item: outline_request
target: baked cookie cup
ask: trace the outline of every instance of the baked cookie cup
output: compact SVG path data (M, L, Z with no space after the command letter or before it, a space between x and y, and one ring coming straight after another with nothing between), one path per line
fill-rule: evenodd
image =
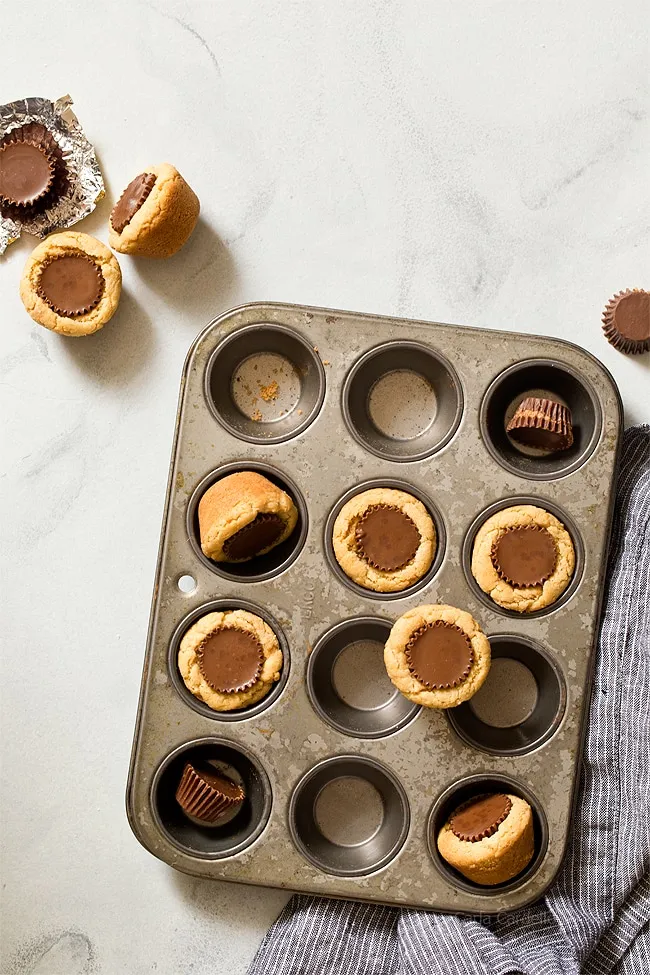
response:
M264 476L254 471L241 471L223 477L208 488L199 501L198 514L201 549L206 556L216 562L244 562L265 554L288 538L296 526L298 519L298 511L292 498Z
M263 619L245 610L229 610L225 612L211 612L192 625L182 638L178 654L178 668L188 691L215 711L225 712L249 707L266 696L280 676L283 664L283 656L276 635Z
M422 502L405 491L389 488L378 487L361 492L350 499L342 508L335 520L332 536L333 550L338 563L349 578L362 587L378 592L396 592L406 589L421 579L431 567L436 549L436 530L432 519Z
M418 606L403 614L393 625L384 649L384 662L390 680L403 695L416 704L429 708L444 709L456 706L471 698L484 683L490 668L491 656L489 641L474 618L466 611L444 604Z
M534 856L534 830L531 806L519 796L503 793L494 793L474 797L456 809L439 832L437 839L437 848L442 858L472 882L485 886L492 886L512 880L528 866Z
M559 519L545 509L532 505L517 505L499 511L487 519L477 532L473 545L471 564L471 571L479 586L496 603L505 609L522 613L531 613L550 606L560 597L571 581L575 567L575 551L570 535Z
M77 337L91 334L102 328L114 314L120 299L122 278L118 261L106 245L89 235L73 231L51 234L35 248L27 261L20 284L20 296L29 315L39 324L62 335Z
M187 242L198 220L200 204L197 196L178 171L171 164L164 163L148 167L130 182L111 211L109 222L109 244L115 250L122 253L155 258L166 258L172 256Z

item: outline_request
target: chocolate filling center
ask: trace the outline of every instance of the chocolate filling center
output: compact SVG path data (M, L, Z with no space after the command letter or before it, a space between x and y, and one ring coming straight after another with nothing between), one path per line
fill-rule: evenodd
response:
M285 530L285 523L279 515L272 513L261 513L253 521L237 532L224 542L223 551L227 558L234 561L245 560L252 558L262 552L274 543Z
M557 560L557 547L554 539L545 528L537 526L522 526L505 530L497 539L493 545L491 555L493 565L500 577L515 587L524 587L540 585L548 579L554 572Z
M139 175L130 182L111 211L110 221L113 228L119 235L129 223L146 200L155 185L156 178L154 174L144 173Z
M235 627L224 627L208 636L200 645L197 652L201 674L209 685L216 691L224 693L231 693L244 690L253 686L259 677L263 663L263 649L257 638L249 632Z
M12 204L28 204L34 202L46 193L51 184L53 176L53 164L46 151L41 147L25 142L12 142L0 147L0 196Z
M90 258L82 254L71 254L54 258L42 268L37 288L39 296L56 312L65 317L72 317L88 313L100 302L104 289L104 279L100 267Z
M458 686L466 679L470 672L474 658L471 642L466 633L455 625L438 620L427 624L414 632L407 643L405 650L408 666L411 673L421 684L430 689L445 689Z
M392 572L403 568L412 561L420 545L421 538L418 528L410 517L397 506L382 504L370 506L360 517L355 530L356 553L369 564L382 571Z
M642 341L650 338L650 293L642 292L634 292L621 298L615 308L614 317L615 327L621 335L634 341Z
M451 817L449 823L452 832L461 840L471 842L476 842L494 834L509 814L512 807L511 798L502 794L493 794L478 797L461 806Z

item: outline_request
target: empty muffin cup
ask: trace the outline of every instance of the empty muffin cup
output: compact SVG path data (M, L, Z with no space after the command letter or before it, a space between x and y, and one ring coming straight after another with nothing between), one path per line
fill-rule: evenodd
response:
M345 379L342 393L343 415L350 432L366 450L384 459L400 462L420 461L440 450L452 438L459 424L463 407L462 385L450 362L427 345L412 341L384 343L366 352L354 365Z
M211 355L205 372L205 395L209 408L223 427L235 437L253 443L268 444L284 442L301 433L318 415L325 393L325 373L321 360L311 344L297 332L283 325L262 323L242 327L224 338Z
M447 717L454 731L472 748L498 755L516 755L525 754L539 747L553 735L559 726L566 708L566 687L561 671L549 653L536 643L522 636L505 634L489 638L492 660L490 672L484 684L472 699L447 712Z
M517 780L506 775L494 773L489 775L477 774L465 777L449 786L436 800L430 812L427 827L427 840L430 854L436 868L451 885L469 892L486 896L498 896L522 886L537 872L545 856L548 844L548 826L542 806L532 792ZM438 851L437 842L438 834L452 813L472 798L490 794L502 794L518 796L529 804L532 810L534 841L534 853L529 863L516 877L501 883L488 886L471 881L443 859Z
M392 627L389 621L373 617L359 617L340 622L322 635L316 643L308 659L306 680L308 693L313 707L323 720L344 734L357 738L377 738L392 734L402 729L416 717L421 709L410 702L394 688L387 676L383 660L384 645Z
M408 834L410 815L405 791L395 776L384 766L372 759L356 755L333 757L319 763L307 772L298 783L291 797L289 809L289 825L292 837L298 849L307 860L325 873L348 877L363 876L385 867L397 855Z
M290 665L290 655L288 643L278 622L265 610L250 602L240 599L221 599L202 604L184 618L175 630L169 645L168 656L168 670L173 686L186 704L201 715L218 721L229 722L244 720L257 715L277 701L284 689L288 680ZM282 668L278 679L274 681L270 689L256 702L235 710L222 711L214 709L190 691L183 680L178 663L179 651L183 638L193 625L210 613L243 610L260 618L272 630L282 654Z
M595 448L601 432L602 416L599 401L589 382L573 368L564 363L548 359L531 359L512 365L495 378L486 391L480 410L480 424L482 436L489 451L502 467L520 476L534 480L547 480L565 476L584 464ZM506 428L522 402L530 397L552 401L570 410L573 442L567 449L553 451L521 443L507 433Z
M220 859L235 855L251 845L259 836L267 824L271 810L272 796L269 779L259 760L241 745L220 738L202 738L183 744L166 757L155 773L151 788L151 808L158 827L172 844L187 855L204 859ZM176 793L187 762L210 767L242 788L245 798L234 814L215 824L202 824L194 818L188 817L177 800Z
M186 521L188 537L196 555L205 566L222 577L243 582L258 582L280 574L292 564L301 552L307 537L308 525L307 506L297 485L286 475L265 464L254 462L242 462L225 465L205 476L194 490L188 503ZM243 471L258 472L291 497L298 511L297 523L288 538L264 554L241 562L213 561L202 552L198 511L201 498L212 485L228 475Z

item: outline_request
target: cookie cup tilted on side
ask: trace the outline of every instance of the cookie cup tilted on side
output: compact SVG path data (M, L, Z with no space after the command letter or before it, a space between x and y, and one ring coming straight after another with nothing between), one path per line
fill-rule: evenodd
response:
M532 812L530 805L518 796L509 794L490 794L475 797L455 810L440 831L437 838L437 847L442 858L469 880L484 886L492 886L512 880L528 866L534 854L534 834Z
M173 255L187 242L198 220L200 205L198 198L189 185L171 164L163 163L147 167L130 182L113 208L109 221L109 244L115 250L122 253L153 258L167 258Z
M443 709L457 706L472 697L481 687L489 672L491 657L489 641L474 618L467 612L448 605L437 604L419 606L403 614L393 625L384 649L384 661L389 678L401 693L416 704L429 708Z
M288 494L262 475L253 471L242 471L228 475L217 481L206 490L199 502L198 513L201 547L206 556L216 562L242 562L265 554L290 536L298 522L298 512L293 500Z

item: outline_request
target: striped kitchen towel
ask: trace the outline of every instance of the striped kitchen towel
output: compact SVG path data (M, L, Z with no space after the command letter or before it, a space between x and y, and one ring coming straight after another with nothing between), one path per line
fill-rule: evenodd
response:
M533 906L500 916L475 918L421 912L299 895L294 896L265 937L248 975L466 975L505 975L510 972L531 975L650 975L650 650L650 425L628 429L624 435L616 504L587 738L582 762L580 792L572 833L563 866L546 896Z

